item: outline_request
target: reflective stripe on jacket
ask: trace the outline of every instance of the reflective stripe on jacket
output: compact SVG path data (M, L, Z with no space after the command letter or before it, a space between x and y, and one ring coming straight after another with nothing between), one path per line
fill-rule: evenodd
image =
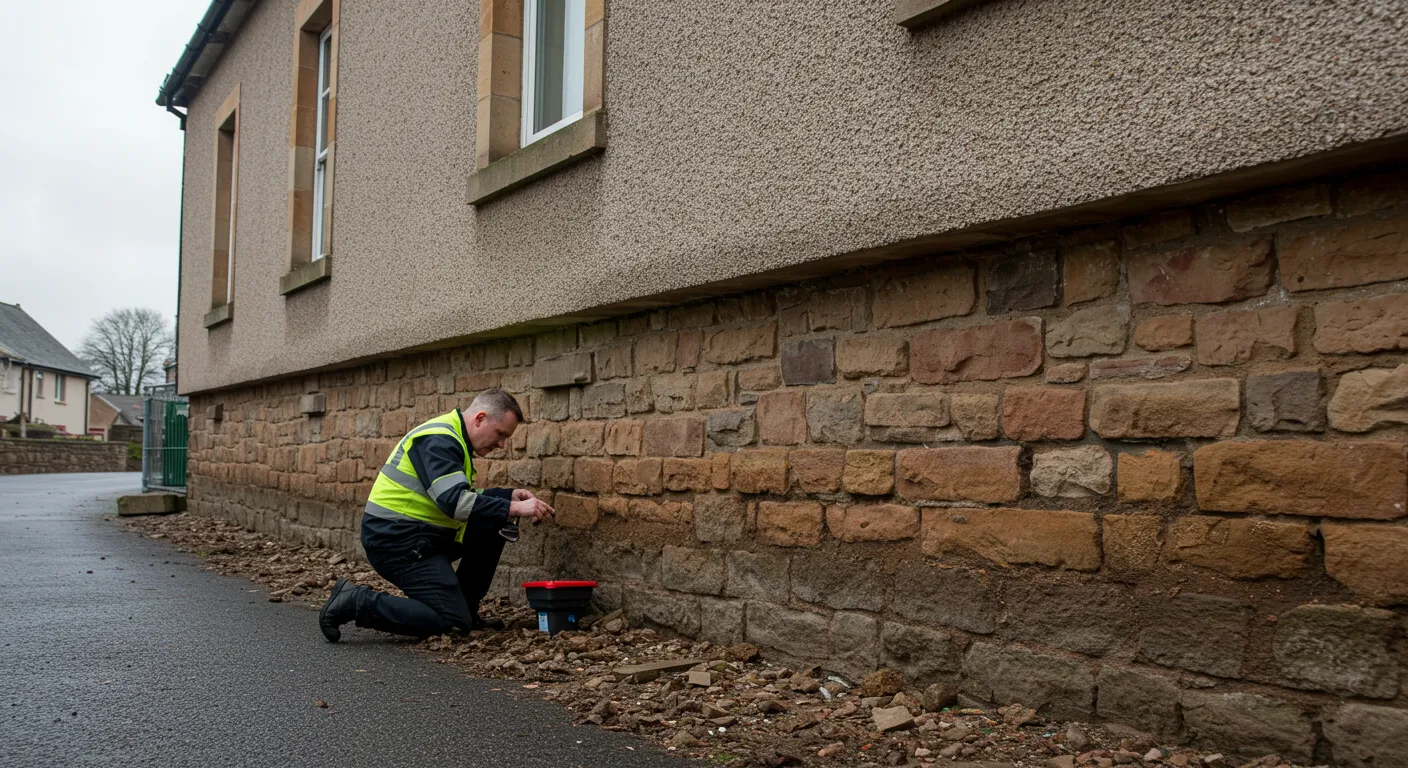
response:
M411 430L403 437L382 468L372 488L365 510L368 515L392 520L407 518L455 531L455 541L462 541L465 527L478 495L471 490L463 493L451 517L437 505L436 499L447 490L461 483L473 484L474 474L469 444L463 432L463 422L458 410L431 419ZM415 440L430 435L445 435L454 438L464 455L463 471L456 471L425 481L418 477L409 454Z

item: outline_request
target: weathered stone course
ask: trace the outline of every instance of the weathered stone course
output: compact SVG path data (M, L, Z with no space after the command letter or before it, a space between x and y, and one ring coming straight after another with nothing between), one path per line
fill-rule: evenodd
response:
M1204 510L1230 512L1255 512L1389 520L1408 514L1408 473L1405 469L1404 443L1380 442L1234 441L1206 445L1194 452L1194 476L1199 508Z

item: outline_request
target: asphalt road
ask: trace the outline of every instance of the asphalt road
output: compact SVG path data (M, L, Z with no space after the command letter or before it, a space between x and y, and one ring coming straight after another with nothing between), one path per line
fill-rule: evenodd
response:
M327 645L316 628L316 614L305 607L267 602L263 590L245 581L202 571L198 560L101 520L115 511L115 496L137 491L137 473L0 476L0 766L337 766L341 768L409 766L683 766L687 764L638 739L589 727L572 727L569 714L555 703L522 699L490 689L515 683L471 678L453 666L436 664L382 634L346 628L342 644Z

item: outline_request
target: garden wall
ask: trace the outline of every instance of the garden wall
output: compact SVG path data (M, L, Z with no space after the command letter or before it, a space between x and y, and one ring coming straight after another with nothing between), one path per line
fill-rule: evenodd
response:
M0 474L21 474L75 472L127 472L127 444L65 439L0 439Z

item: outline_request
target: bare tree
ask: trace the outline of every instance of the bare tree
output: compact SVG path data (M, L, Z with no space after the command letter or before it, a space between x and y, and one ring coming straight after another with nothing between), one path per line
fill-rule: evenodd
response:
M95 321L79 350L79 356L101 376L101 385L107 393L126 395L140 394L144 386L161 381L161 363L174 349L174 337L166 320L159 312L145 308L125 308L111 311Z

